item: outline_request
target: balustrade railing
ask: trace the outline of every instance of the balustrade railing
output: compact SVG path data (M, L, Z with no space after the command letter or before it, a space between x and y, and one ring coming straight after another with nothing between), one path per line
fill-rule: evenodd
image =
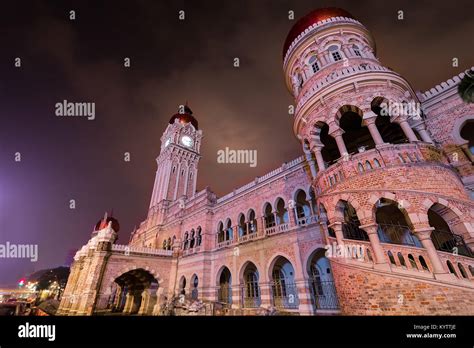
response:
M299 217L297 220L297 224L300 225L307 225L318 222L318 217L316 216L302 216L304 217Z

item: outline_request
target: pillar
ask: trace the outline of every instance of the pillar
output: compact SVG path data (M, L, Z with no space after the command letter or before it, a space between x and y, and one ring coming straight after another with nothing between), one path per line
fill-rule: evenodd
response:
M326 169L326 168L323 157L321 151L323 146L319 146L317 145L313 147L316 159L318 165L319 171L322 171Z
M342 48L342 50L344 54L345 58L349 58L352 55L350 50L348 46L349 45L343 45Z
M433 141L427 131L425 126L423 124L414 128L417 130L421 137L424 142L427 142L433 144Z
M315 163L312 157L311 153L309 149L304 149L305 157L307 162L308 162L312 178L314 179L316 177L317 173L316 166L315 168Z
M288 214L289 218L289 225L292 226L297 226L297 220L295 211L295 207L287 207Z
M407 137L410 142L414 142L419 140L418 139L406 119L400 119L399 123L404 133Z
M346 147L342 136L344 133L344 131L340 128L338 129L337 129L333 132L330 135L334 137L337 143L337 146L339 150L341 158L342 157L344 157L344 155L348 154L347 148Z
M377 232L378 230L378 224L372 223L373 224L361 225L360 228L367 232L374 255L373 255L375 266L375 268L389 270L390 267L385 256L385 254L380 242L380 240Z
M364 118L363 122L367 126L373 140L376 145L380 145L384 144L383 138L382 137L375 123L377 115L372 111L369 111L364 113Z
M447 272L446 272L440 259L436 249L431 239L431 234L435 227L421 227L423 228L418 228L414 230L415 235L416 235L426 250L432 266L433 268L433 273L436 279L448 280L452 279L451 275Z
M342 228L342 222L337 222L339 221L332 223L328 226L334 230L336 237L337 244L340 246L343 246L344 244L343 240L344 238Z

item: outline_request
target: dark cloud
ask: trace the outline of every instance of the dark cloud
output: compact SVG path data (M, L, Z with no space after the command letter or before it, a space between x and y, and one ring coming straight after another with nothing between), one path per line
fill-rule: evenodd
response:
M292 100L283 83L281 52L284 39L292 24L287 18L287 10L294 10L298 18L318 6L340 6L350 12L371 30L377 42L377 52L383 63L404 75L416 89L427 89L470 66L474 48L470 42L474 26L471 1L446 2L380 1L247 1L18 1L3 5L0 17L0 70L0 242L39 243L39 263L0 260L0 283L14 281L28 271L62 263L69 249L79 247L89 238L92 226L104 211L112 208L121 222L120 242L125 243L134 224L138 224L146 215L156 167L154 160L159 151L160 137L177 106L188 100L204 133L198 187L211 186L220 196L301 154L300 147L292 133L292 121L287 111ZM65 99L72 101L92 101L96 102L97 120L63 119L54 116L54 104ZM256 169L241 165L221 165L216 162L217 150L227 147L258 149L258 165ZM13 67L13 57L22 57L23 66L20 70ZM131 57L132 66L129 70L122 67L124 57ZM186 21L180 23L177 16L180 9L186 10ZM68 11L76 10L77 18L75 22L68 21ZM15 164L12 154L22 152L23 161ZM404 10L405 21L396 20L396 10ZM122 154L131 152L132 163L124 163ZM452 57L459 58L460 68L450 67ZM77 200L77 210L69 210L69 199ZM237 69L232 66L234 57L240 58L241 67Z

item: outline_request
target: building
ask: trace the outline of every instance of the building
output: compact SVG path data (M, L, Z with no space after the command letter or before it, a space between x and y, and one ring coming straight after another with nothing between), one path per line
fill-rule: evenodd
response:
M89 241L76 255L58 313L65 315L89 315L102 311L159 315L161 306L175 296L222 304L229 314L259 314L258 308L272 307L305 315L323 314L364 315L382 314L395 315L449 315L474 314L474 204L473 137L474 105L465 103L458 95L457 88L463 73L425 92L415 92L405 78L383 65L376 57L375 43L370 32L350 14L340 9L328 8L313 11L298 21L291 30L284 45L283 68L287 87L295 98L294 133L301 145L303 155L218 199L209 188L195 191L203 130L187 105L172 117L161 139L161 151L157 159L157 170L147 218L132 234L128 245L115 245L119 224L115 218L106 216L98 222Z

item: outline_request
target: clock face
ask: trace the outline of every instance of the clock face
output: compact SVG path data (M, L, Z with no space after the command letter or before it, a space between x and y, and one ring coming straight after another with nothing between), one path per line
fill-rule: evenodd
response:
M187 147L191 147L193 144L193 140L190 136L184 135L181 139L182 144Z
M170 144L171 140L172 139L168 138L165 143L164 146L166 147Z

